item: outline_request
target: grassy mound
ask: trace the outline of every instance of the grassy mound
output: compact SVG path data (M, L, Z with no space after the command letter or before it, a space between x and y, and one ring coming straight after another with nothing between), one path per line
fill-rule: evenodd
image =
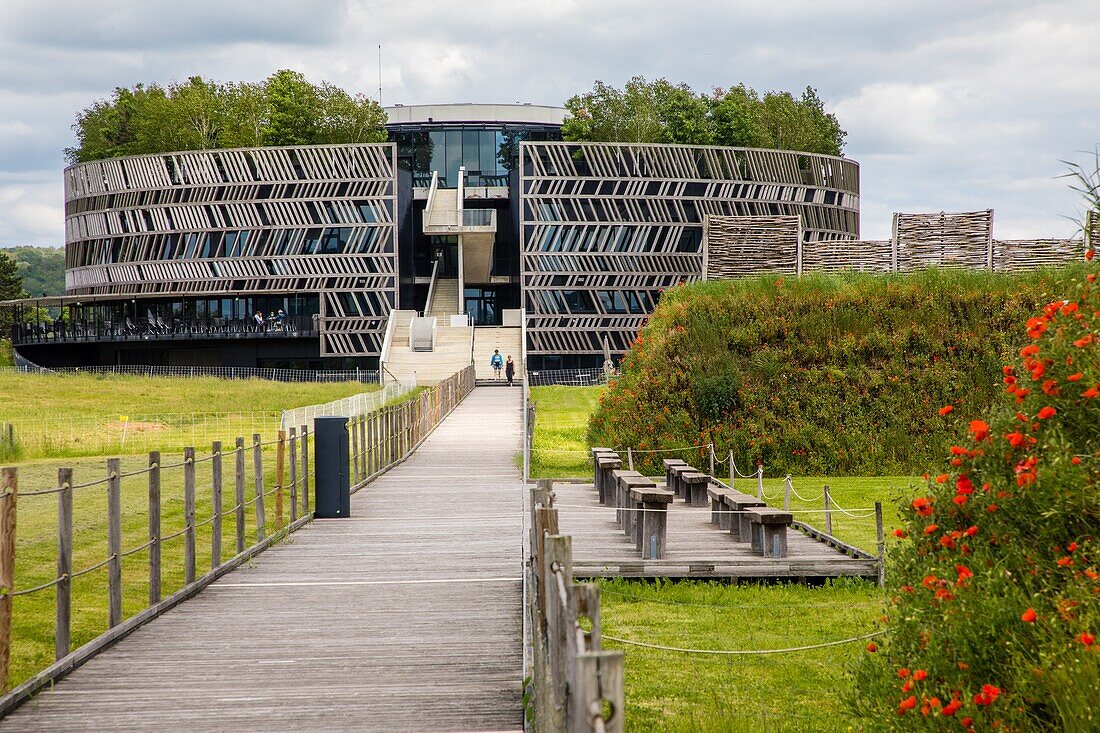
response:
M714 442L720 455L731 449L742 471L763 460L768 473L875 475L920 473L937 458L951 435L947 418L926 419L930 409L956 404L955 416L976 416L988 408L1000 388L1000 367L1026 339L1026 316L1043 305L1070 269L1013 275L960 271L932 271L901 276L857 275L764 278L691 284L668 290L624 361L624 376L605 392L588 428L590 444L650 450Z

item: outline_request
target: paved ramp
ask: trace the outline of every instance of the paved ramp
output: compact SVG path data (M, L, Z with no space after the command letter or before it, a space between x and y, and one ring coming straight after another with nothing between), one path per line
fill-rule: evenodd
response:
M258 557L253 568L237 569L180 606L143 627L0 721L0 730L212 730L521 731L521 480L513 458L522 445L522 389L475 389L411 457L352 497L352 519L317 521Z

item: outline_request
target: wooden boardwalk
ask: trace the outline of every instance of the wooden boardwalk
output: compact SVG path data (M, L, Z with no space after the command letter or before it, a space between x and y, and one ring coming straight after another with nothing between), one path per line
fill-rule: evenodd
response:
M555 483L553 488L559 515L559 532L572 536L574 577L693 578L821 578L845 576L877 578L877 561L872 558L854 558L795 529L788 530L788 558L767 559L751 552L749 544L736 542L730 535L710 523L710 508L690 507L677 498L668 508L666 558L659 560L642 560L632 541L617 526L614 508L601 506L592 484Z
M521 479L513 458L522 447L522 390L483 387L473 391L409 459L353 496L351 519L318 521L294 534L289 542L259 554L254 567L234 570L190 600L133 633L0 721L0 730L213 730L518 731L522 729Z

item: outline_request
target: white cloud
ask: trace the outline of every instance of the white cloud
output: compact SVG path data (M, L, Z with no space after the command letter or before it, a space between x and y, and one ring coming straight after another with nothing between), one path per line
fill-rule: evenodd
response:
M264 3L158 0L5 0L0 3L0 201L0 246L25 242L56 243L61 240L61 149L71 144L74 113L119 85L178 80L197 73L224 80L259 80L278 68L293 68L373 97L377 92L377 45L382 42L384 101L407 103L462 101L558 103L599 79L619 85L635 73L684 81L701 90L743 82L762 90L816 87L849 132L847 154L861 163L864 237L888 237L891 211L995 209L997 236L1049 236L1073 230L1062 216L1075 214L1077 196L1055 177L1065 169L1058 160L1078 159L1100 141L1100 98L1092 92L1100 70L1094 39L1100 36L1100 19L1093 0L903 0L818 2L807 0L670 3L664 0L548 1L521 4L502 0L467 3L397 0L272 0Z

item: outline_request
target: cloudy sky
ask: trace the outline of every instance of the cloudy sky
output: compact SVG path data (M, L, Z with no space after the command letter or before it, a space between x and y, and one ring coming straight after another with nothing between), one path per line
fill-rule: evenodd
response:
M555 105L599 79L619 86L633 74L687 82L698 90L744 83L759 90L815 88L849 133L845 154L862 164L862 231L864 238L889 238L891 212L994 210L997 237L1071 236L1081 202L1059 177L1066 159L1088 164L1100 139L1100 11L1095 0L798 0L695 2L603 0L473 1L266 0L252 3L229 0L0 0L0 246L63 243L62 149L71 144L74 114L115 87L153 81L165 83L197 74L221 80L259 80L282 67L375 96L378 76L377 44L383 44L383 103L528 102Z

